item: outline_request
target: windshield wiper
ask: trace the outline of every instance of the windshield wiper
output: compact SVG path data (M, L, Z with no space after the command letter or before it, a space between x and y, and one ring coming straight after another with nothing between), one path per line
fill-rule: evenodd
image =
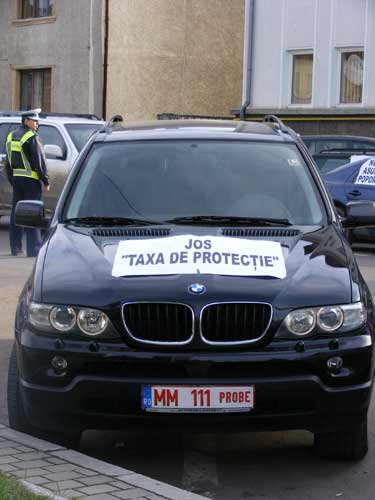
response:
M232 224L250 226L288 226L293 225L292 222L285 218L265 218L249 217L229 216L200 215L194 216L178 217L164 221L165 223L182 224L209 224L216 223L219 225L234 225Z
M96 226L98 225L107 226L124 225L128 226L133 225L160 225L162 222L158 222L144 219L140 219L121 217L109 217L91 216L86 217L67 218L61 222L65 223L80 225Z

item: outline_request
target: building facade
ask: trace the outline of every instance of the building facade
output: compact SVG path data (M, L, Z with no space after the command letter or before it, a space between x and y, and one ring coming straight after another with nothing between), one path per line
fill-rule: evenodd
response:
M45 111L90 113L101 114L102 104L103 61L102 56L102 0L63 1L49 0L0 0L0 109L27 109L31 107L41 107Z
M375 73L375 0L256 0L252 60L251 103L248 109L249 117L271 112L279 114L301 132L310 133L339 132L375 135L375 88L373 84Z
M244 0L107 0L0 0L0 109L24 109L41 106L44 111L104 114L106 118L119 113L129 120L152 119L161 113L213 115L230 115L230 110L241 102Z
M121 111L130 119L151 119L162 113L190 114L216 116L230 116L230 110L241 103L244 0L109 0L108 110L110 115Z

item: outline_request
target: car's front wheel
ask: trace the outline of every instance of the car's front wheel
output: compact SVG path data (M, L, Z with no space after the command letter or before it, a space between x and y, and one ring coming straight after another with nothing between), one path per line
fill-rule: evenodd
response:
M63 432L55 432L37 428L32 425L28 420L23 407L19 384L19 374L16 350L14 344L12 351L9 364L8 375L7 397L8 403L8 410L9 424L12 429L29 434L39 438L59 444L66 447L74 448L78 448L81 435L81 431Z
M337 458L349 460L361 460L366 454L368 450L368 442L367 417L363 417L361 422L346 430L326 433L315 433L314 448L315 454L320 457L333 458Z

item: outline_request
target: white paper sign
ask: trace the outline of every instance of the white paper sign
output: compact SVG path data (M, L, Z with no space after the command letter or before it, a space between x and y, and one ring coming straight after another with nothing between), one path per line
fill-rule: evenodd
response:
M187 274L210 274L248 276L270 276L282 279L286 277L286 269L280 242L252 240L213 236L201 237L189 235L143 240L128 240L120 242L116 254L112 271L112 275L116 277L125 276Z
M359 171L355 184L368 185L375 185L375 158L373 157L372 157L362 165Z

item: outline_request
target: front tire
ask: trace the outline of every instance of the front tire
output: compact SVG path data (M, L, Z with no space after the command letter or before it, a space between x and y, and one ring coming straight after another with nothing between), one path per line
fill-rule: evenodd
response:
M12 429L29 434L44 440L50 441L69 448L78 448L81 435L81 431L62 432L60 433L37 428L31 425L25 413L20 392L20 386L18 365L15 345L14 343L9 364L7 393L9 425Z
M361 422L352 426L350 429L346 430L327 433L315 433L314 450L316 455L320 457L331 458L336 458L356 461L364 458L368 450L368 442L367 417L363 417Z

